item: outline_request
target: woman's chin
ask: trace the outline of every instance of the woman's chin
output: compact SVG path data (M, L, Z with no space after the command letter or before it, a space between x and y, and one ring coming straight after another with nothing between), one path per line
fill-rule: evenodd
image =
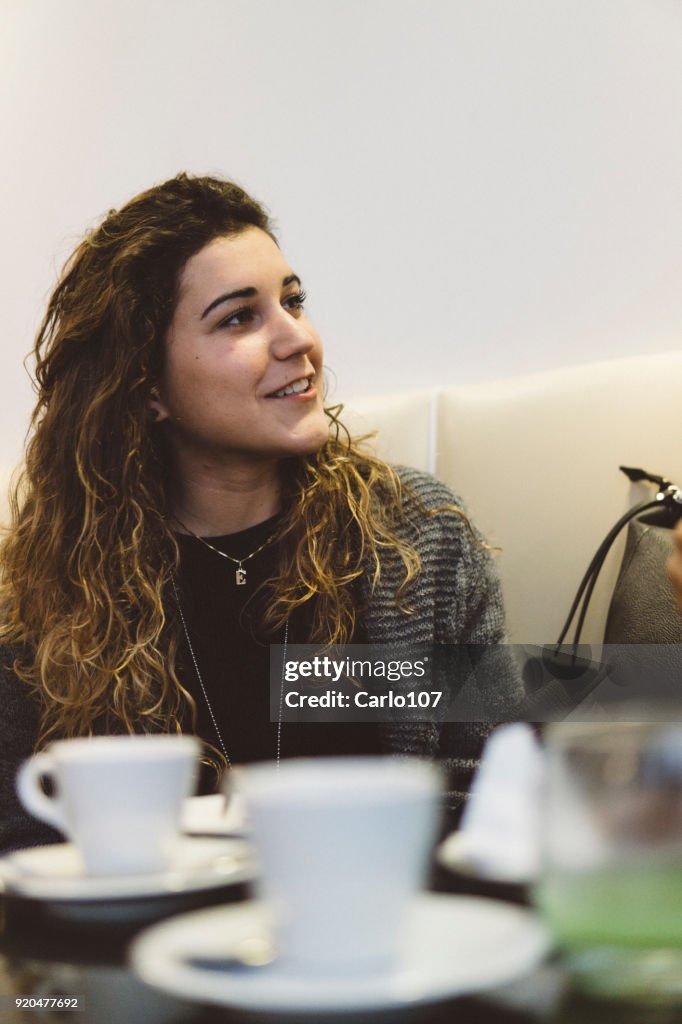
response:
M309 417L308 421L301 422L289 435L287 442L287 447L291 456L308 456L320 450L329 440L329 421L321 409L319 414Z
M326 444L329 439L329 431L326 425L324 431L311 432L307 435L298 437L292 440L288 454L292 457L303 457L315 454Z

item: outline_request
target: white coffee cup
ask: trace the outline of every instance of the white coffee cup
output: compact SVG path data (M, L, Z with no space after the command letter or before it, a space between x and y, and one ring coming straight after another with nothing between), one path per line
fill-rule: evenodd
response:
M442 781L438 766L415 758L370 757L293 759L277 765L263 763L242 768L235 772L237 787L244 796L247 816L258 853L260 894L269 902L273 915L275 945L281 962L297 972L333 975L378 973L389 969L400 947L406 917L412 898L424 881L432 845L436 837Z
M184 735L137 735L78 738L54 742L45 750L34 755L20 767L16 782L18 795L29 812L60 830L78 846L88 875L105 875L157 872L168 867L177 841L183 801L194 791L200 746L196 738ZM53 795L47 795L41 784L45 778L52 780Z

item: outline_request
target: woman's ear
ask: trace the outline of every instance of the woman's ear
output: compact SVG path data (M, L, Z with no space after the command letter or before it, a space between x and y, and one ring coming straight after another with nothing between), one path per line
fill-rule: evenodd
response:
M158 423L168 418L168 413L156 387L151 391L148 403L151 418L154 423Z

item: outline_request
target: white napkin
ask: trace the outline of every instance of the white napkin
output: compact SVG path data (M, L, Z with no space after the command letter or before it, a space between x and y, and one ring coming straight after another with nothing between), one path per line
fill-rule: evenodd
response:
M460 824L460 829L445 840L439 851L440 860L450 867L471 871L488 878L514 882L528 882L538 875L540 856L540 792L544 776L544 756L538 740L530 727L523 722L496 728L487 741Z

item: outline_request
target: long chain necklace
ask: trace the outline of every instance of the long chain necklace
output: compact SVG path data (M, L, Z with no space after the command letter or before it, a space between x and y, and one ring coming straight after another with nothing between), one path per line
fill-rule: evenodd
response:
M228 768L232 769L233 765L228 753L199 668L198 661L193 646L174 577L172 577L171 581L185 637L197 678L223 754L227 763ZM281 740L285 670L288 641L288 633L289 625L287 620L284 629L282 664L282 676L280 682L280 691L276 741L276 765L279 769L281 755Z
M207 548L226 559L237 565L235 572L235 583L239 586L245 585L247 581L247 576L246 571L243 567L243 564L251 559L261 551L273 541L277 535L278 530L275 530L262 544L249 554L239 559L232 556L212 545L205 539L195 533L188 527L176 516L174 516L175 521L194 538L204 545Z

